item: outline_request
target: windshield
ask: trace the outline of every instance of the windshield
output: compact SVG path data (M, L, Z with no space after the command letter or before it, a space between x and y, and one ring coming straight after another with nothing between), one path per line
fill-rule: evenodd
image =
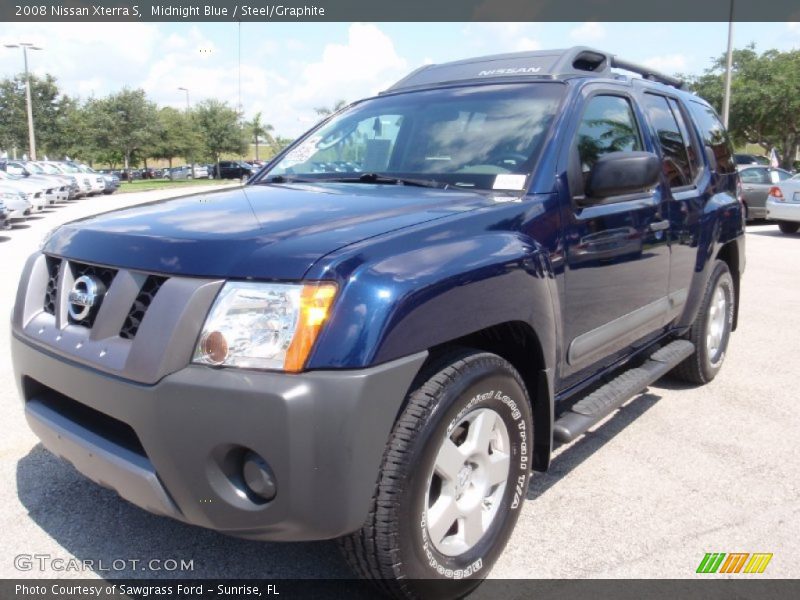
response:
M433 181L455 186L489 190L522 190L533 167L547 130L555 114L564 91L563 85L555 83L493 85L435 90L380 97L363 102L334 117L291 148L278 163L260 178L280 176L284 179L354 179L366 173Z
M30 162L29 162L24 165L27 169L27 170L35 174L44 174L44 173L43 169L34 163Z
M44 163L45 164L39 163L37 163L45 173L50 174L58 175L61 173L56 168L51 165Z

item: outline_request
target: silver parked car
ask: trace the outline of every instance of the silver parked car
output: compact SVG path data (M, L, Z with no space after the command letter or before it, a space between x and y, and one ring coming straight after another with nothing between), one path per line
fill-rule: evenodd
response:
M8 222L11 223L24 221L31 213L33 208L30 202L26 198L25 194L10 187L0 184L0 198L2 198L4 204Z
M792 174L780 168L758 165L739 166L739 173L741 181L747 220L767 218L766 202L770 189L777 184L791 178Z

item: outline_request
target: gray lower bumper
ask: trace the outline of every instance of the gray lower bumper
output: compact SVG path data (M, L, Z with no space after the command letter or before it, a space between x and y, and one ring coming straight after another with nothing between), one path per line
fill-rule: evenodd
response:
M369 369L354 371L316 371L296 375L191 366L168 376L155 385L135 384L65 360L13 337L12 352L15 374L26 403L26 416L31 427L48 449L72 462L79 471L146 510L238 536L274 540L330 539L359 529L366 517L386 442L407 391L426 356L426 352ZM266 504L253 503L242 491L236 460L246 448L257 453L269 463L277 483L277 497ZM134 449L105 432L102 419L110 416L139 439Z

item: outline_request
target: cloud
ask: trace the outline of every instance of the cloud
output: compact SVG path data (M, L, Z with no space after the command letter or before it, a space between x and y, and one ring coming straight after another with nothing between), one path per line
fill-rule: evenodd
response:
M528 37L521 37L516 43L515 49L519 51L533 51L541 49L541 44L538 40Z
M239 69L237 24L102 23L44 23L38 24L6 23L0 31L0 42L28 41L43 46L44 51L29 54L31 70L38 75L54 73L64 93L84 98L105 96L126 87L144 89L150 98L160 105L184 109L186 96L177 87L188 87L192 105L206 98L217 98L237 107L240 87L243 109L247 119L260 110L265 121L274 125L278 135L297 136L317 119L313 107L332 104L340 99L351 101L374 94L388 87L411 70L408 61L398 53L394 40L376 24L355 23L328 36L325 45L291 35L284 39L268 27L243 29L243 52ZM7 50L0 46L0 78L22 71L22 58L18 50Z
M677 53L675 54L666 54L649 58L643 61L644 65L656 70L668 73L685 72L689 63L688 59L684 54Z
M586 22L571 30L569 34L570 38L582 44L599 41L606 38L606 29L601 23L595 22Z
M377 83L389 74L396 75L399 79L408 69L407 62L397 54L393 40L375 25L355 23L349 26L347 43L330 43L325 46L320 60L307 65L303 70L302 79L293 93L294 99L306 105L335 102L339 98L355 99L360 95L378 93Z
M453 58L462 58L484 54L495 54L500 53L538 50L543 48L538 35L539 26L533 23L515 22L489 22L485 23L471 23L464 27L462 32L466 42L465 48L472 47L472 52L466 51L462 48L453 48Z

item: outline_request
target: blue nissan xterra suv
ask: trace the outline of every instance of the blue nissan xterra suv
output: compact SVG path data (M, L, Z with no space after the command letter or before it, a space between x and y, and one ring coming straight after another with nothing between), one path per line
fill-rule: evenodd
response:
M422 67L374 98L355 102L314 127L239 188L161 201L74 221L54 231L25 266L13 315L12 362L29 424L48 449L70 461L82 473L148 511L245 538L268 540L341 539L341 548L356 571L395 595L424 596L432 582L453 580L447 594L465 594L485 577L509 538L523 504L531 472L547 470L554 444L570 442L668 372L695 384L708 383L718 373L737 322L740 280L744 267L743 209L731 147L716 114L705 101L681 89L681 82L597 50L581 48L509 54Z

